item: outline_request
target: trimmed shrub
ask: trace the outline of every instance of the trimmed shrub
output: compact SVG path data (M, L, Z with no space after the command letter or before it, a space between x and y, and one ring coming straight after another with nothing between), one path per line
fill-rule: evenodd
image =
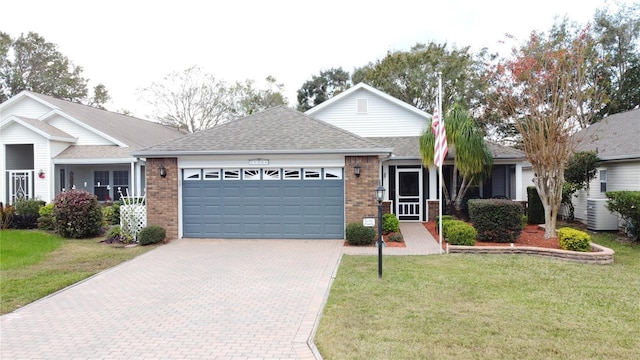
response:
M399 231L399 225L400 227L399 221L395 214L389 213L385 213L387 214L383 214L382 221L383 234L387 234L391 232L395 233Z
M447 240L449 244L453 245L457 245L474 246L477 233L476 229L468 224L463 222L464 223L457 223L450 225L447 229Z
M636 242L640 241L640 191L610 191L605 194L608 198L607 207L610 211L618 213L627 223L626 230L631 237L633 237Z
M96 197L83 190L72 190L60 193L54 198L53 216L55 220L55 231L65 238L84 238L99 235L103 229L103 219L102 208Z
M522 231L522 204L510 200L490 199L475 199L469 201L470 219L478 234L477 238L481 241L505 243L514 242L520 235Z
M442 228L442 234L444 238L448 237L448 232L449 228L460 225L468 225L468 224L461 220L453 219L443 219Z
M527 186L528 206L527 215L529 224L541 224L545 223L544 208L536 188L535 186Z
M148 225L142 229L139 233L137 238L138 242L142 245L146 245L155 244L163 241L166 236L166 232L164 228L158 225Z
M47 231L51 231L55 229L55 225L53 216L53 212L54 204L50 203L46 205L39 208L39 216L37 224L38 229Z
M44 206L45 202L41 200L29 199L21 199L16 202L15 207L15 215L14 215L11 227L18 229L32 229L37 228L37 224L39 215L39 211L40 207Z
M587 252L591 250L590 235L582 231L567 227L563 227L558 230L559 241L559 245L565 250Z
M453 220L455 220L454 216L450 215L442 215L442 219L443 223L444 226L444 221ZM439 230L440 222L440 216L436 216L436 232L440 231Z
M388 235L388 240L392 242L403 242L403 235L400 233L395 233L389 236Z
M346 226L345 235L347 242L352 245L370 245L374 240L376 236L376 231L371 227L367 227L360 223L354 222L350 223Z

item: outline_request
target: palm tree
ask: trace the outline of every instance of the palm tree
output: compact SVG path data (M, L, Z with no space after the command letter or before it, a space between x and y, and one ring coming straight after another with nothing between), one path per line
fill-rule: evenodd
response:
M462 217L461 207L463 199L470 188L477 185L491 174L491 170L493 163L493 156L484 139L483 133L477 123L461 105L455 103L444 117L447 140L450 149L453 148L455 154L451 190L450 192L446 185L442 188L449 213ZM434 165L434 148L435 138L429 127L423 133L420 138L420 151L423 163L427 167ZM457 191L459 177L462 182Z

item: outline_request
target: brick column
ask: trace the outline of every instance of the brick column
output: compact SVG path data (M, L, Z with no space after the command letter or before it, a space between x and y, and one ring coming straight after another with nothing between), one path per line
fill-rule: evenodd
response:
M377 201L375 197L375 190L379 184L379 177L378 156L345 156L345 218L346 224L353 222L362 223L363 217L372 217L377 218ZM356 177L354 173L354 167L357 162L360 167L360 176Z
M178 174L177 158L147 158L145 170L146 178L146 195L147 217L147 224L152 225L158 225L166 229L166 242L178 238ZM166 170L166 177L160 177L158 168L162 164Z

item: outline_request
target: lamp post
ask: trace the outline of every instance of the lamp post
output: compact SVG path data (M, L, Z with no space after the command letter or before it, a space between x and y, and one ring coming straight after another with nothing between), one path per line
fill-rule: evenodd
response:
M378 274L380 279L382 276L382 251L383 243L382 238L383 240L382 229L382 202L384 198L385 189L381 184L375 189L376 197L378 204L378 237L377 241L378 253Z

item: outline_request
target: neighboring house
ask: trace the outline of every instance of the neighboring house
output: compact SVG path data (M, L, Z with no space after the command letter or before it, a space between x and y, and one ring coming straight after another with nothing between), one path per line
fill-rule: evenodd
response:
M133 152L134 157L147 158L147 223L165 226L169 238L193 237L224 238L344 238L345 225L351 222L362 222L364 217L376 217L377 211L374 189L381 183L386 188L387 209L399 215L400 221L421 221L434 218L437 212L437 178L435 168L425 170L420 159L418 137L430 124L430 115L364 84L359 84L303 114L287 107L276 107L196 133ZM521 201L521 175L524 156L521 152L491 144L496 159L492 179L475 190L475 196L487 197L504 196ZM450 174L453 160L450 156L444 170Z
M117 200L120 196L118 189L125 195L143 195L145 186L145 160L131 155L132 151L183 136L183 133L160 124L67 101L27 91L23 91L0 105L0 190L0 202L13 203L20 198L40 199L50 203L58 192L70 189L81 189L97 196L100 201Z
M590 183L588 189L579 191L574 199L575 211L574 215L577 220L588 224L591 228L600 227L594 230L615 230L617 222L606 220L612 217L608 212L602 211L601 205L607 198L605 193L609 191L628 190L640 191L640 109L636 109L625 112L611 115L579 132L575 135L578 139L577 151L595 151L599 159L598 170L595 178ZM601 219L595 219L596 215Z

